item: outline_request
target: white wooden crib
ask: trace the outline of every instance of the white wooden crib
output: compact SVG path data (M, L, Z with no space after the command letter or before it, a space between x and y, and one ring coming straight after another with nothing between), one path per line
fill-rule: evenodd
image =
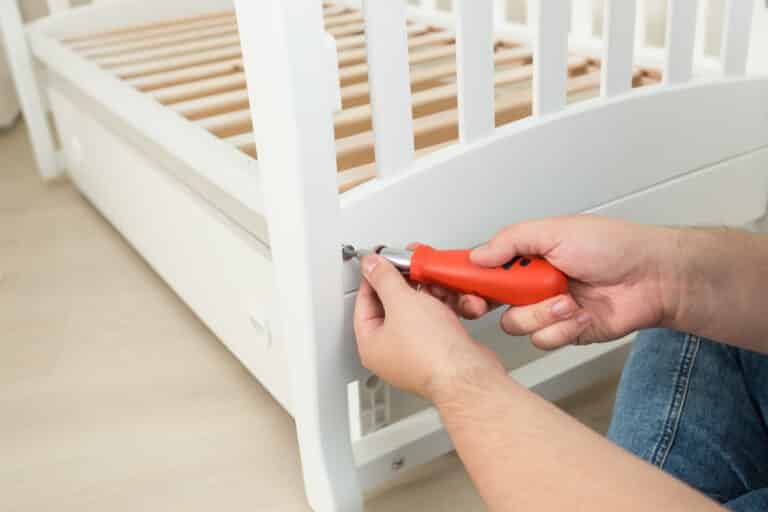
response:
M53 15L23 27L15 0L0 0L0 21L41 174L51 178L66 170L79 188L295 418L309 503L318 511L361 511L363 493L452 449L435 411L385 387L359 365L350 319L359 279L356 264L342 260L341 244L402 246L417 239L444 248L477 245L504 225L529 218L588 211L650 223L743 225L764 216L768 194L768 78L745 75L752 19L763 6L751 0L728 0L720 58L705 57L702 31L708 1L670 0L665 48L646 45L644 1L606 0L602 38L596 37L591 0L529 0L527 19L512 19L504 0L454 0L452 8L441 9L434 0L334 0L234 0L221 0L169 1L115 0L68 10L66 1L52 2ZM467 326L500 350L516 379L554 400L618 370L628 342L564 350L542 357L498 339L494 316ZM55 120L58 142L47 124L48 105Z

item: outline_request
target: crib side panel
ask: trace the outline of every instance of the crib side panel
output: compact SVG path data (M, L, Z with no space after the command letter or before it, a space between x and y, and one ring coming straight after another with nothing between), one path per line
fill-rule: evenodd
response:
M559 116L535 119L498 129L494 138L467 148L455 148L422 160L412 173L390 182L378 181L343 196L345 238L362 246L381 244L398 245L416 240L444 247L464 247L480 243L505 225L526 219L580 212L649 188L675 177L768 145L768 81L763 79L744 79L658 90L654 88L596 104L573 107ZM374 220L387 218L387 223L378 223Z

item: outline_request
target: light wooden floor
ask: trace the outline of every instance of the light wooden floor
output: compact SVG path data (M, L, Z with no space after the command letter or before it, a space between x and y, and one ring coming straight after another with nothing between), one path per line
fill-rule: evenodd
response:
M293 421L66 179L44 186L34 174L24 126L0 134L0 511L114 512L125 511L308 511L304 498ZM407 482L368 500L368 511L480 511L484 508L455 455L449 455L410 476ZM606 429L615 383L610 382L568 400L562 405L598 430Z

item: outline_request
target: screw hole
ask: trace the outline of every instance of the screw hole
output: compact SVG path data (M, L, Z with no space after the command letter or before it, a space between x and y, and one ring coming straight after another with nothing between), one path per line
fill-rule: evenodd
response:
M374 392L378 390L382 385L381 379L375 375L370 377L365 381L364 385L367 391Z

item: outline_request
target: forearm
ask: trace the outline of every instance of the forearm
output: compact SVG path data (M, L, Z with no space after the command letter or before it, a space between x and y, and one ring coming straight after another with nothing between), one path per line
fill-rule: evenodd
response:
M765 299L768 288L768 236L732 229L679 229L670 231L670 242L665 250L668 255L667 282L675 283L666 287L668 311L664 322L665 326L692 333L759 352L768 352L768 312Z
M690 511L722 510L715 503L649 465L622 450L501 373L487 374L464 380L436 401L444 422L465 465L491 512L517 511L596 510L645 511L649 510Z

